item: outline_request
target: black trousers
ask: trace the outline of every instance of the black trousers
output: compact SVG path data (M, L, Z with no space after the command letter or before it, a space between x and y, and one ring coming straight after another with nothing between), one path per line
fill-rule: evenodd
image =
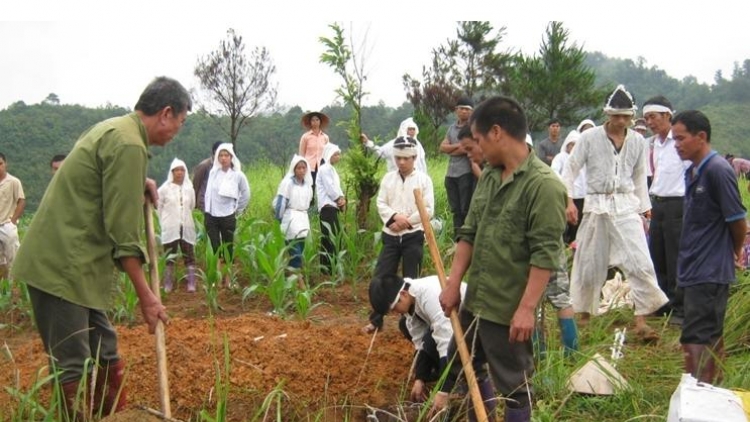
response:
M333 270L333 259L337 254L338 249L336 243L340 229L340 225L338 216L339 210L337 207L329 206L324 206L320 212L321 240L321 249L319 257L322 271L326 274L331 274Z
M660 198L652 196L652 211L649 232L649 248L659 286L667 296L670 302L663 311L667 312L672 311L677 315L681 316L683 312L683 294L681 289L677 287L677 260L682 227L683 211L683 197Z
M390 274L396 274L398 269L399 264L402 264L402 275L406 278L419 278L424 252L424 243L425 239L423 231L418 231L400 236L393 236L383 232L381 237L383 245L379 256L377 262L374 274L377 277ZM376 327L381 328L383 324L383 315L373 312L370 316L370 322Z
M234 214L222 217L215 217L205 213L205 228L213 250L216 254L222 244L226 244L226 254L222 256L225 262L231 262L233 255L233 239L236 226L236 218Z
M470 172L458 177L445 177L445 186L449 204L453 215L454 237L458 228L462 226L467 215L476 183L476 180L473 174Z

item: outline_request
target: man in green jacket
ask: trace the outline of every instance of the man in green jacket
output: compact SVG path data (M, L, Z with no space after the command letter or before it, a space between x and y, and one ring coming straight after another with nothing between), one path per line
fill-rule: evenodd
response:
M118 276L116 269L124 271L132 282L139 299L142 313L150 333L154 333L158 321L168 322L165 308L149 288L142 266L147 256L142 243L144 191L156 192L152 181L146 181L149 145L165 146L180 130L192 105L189 94L178 81L160 76L150 83L141 95L132 113L100 122L83 133L48 187L20 247L12 271L15 279L27 283L38 330L50 360L50 370L59 384L69 416L74 420L85 418L90 411L87 387L92 368L86 361L92 358L100 367L94 392L94 412L105 414L122 409L126 404L125 391L122 387L124 364L118 353L116 334L105 313L112 304Z
M552 272L557 270L562 249L562 235L566 225L565 210L567 195L565 188L551 168L538 158L526 143L527 122L524 111L515 100L498 96L486 100L475 109L470 119L472 133L487 163L476 188L466 220L458 232L458 241L447 284L439 299L446 314L457 309L468 342L473 348L473 364L476 369L488 362L494 387L506 399L505 422L530 422L532 389L529 383L534 371L534 364L531 337L535 326L535 309L543 295ZM434 408L444 407L450 386L447 381L435 400ZM461 308L460 282L467 279L466 295ZM456 349L453 341L448 354L452 356ZM450 372L457 372L459 366L455 363Z

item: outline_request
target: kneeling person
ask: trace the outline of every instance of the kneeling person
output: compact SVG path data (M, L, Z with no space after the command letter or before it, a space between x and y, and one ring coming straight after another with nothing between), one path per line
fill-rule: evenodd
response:
M393 312L404 316L406 328L405 336L412 341L416 350L415 380L411 392L411 401L423 402L429 394L424 384L436 380L447 366L448 360L448 347L453 335L453 331L450 320L444 313L439 302L441 287L437 276L430 276L416 279L402 278L392 273L372 279L369 288L369 297L372 309L382 315ZM466 285L462 283L461 290L462 296L465 292Z

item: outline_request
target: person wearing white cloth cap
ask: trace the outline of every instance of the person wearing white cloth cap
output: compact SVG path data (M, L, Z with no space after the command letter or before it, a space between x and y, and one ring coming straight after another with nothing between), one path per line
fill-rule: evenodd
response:
M248 181L245 175L241 170L241 164L234 151L233 144L229 143L223 143L216 150L213 167L209 173L205 195L205 229L214 253L218 253L221 246L227 245L219 265L233 259L233 241L237 216L243 212L248 205L251 193ZM229 287L230 281L226 273L223 279L224 287Z
M690 161L682 160L677 153L671 127L671 119L674 114L671 102L663 96L657 96L645 101L642 114L654 135L648 140L652 147L653 179L650 188L652 206L651 221L649 227L649 248L659 285L671 302L659 312L665 315L672 312L672 322L679 322L683 315L682 292L677 287L677 260L682 223L685 186L685 169L690 166Z
M161 230L161 240L168 257L164 277L164 289L167 293L173 289L175 258L179 249L182 254L187 271L187 292L195 292L196 284L194 246L196 242L196 231L192 213L195 206L195 192L188 176L188 171L185 162L176 157L171 164L167 180L158 190L159 199L157 208Z
M587 182L583 218L578 229L571 283L572 300L575 311L581 313L581 323L585 324L598 306L602 287L606 279L608 266L616 266L622 270L630 283L635 306L636 335L645 341L657 341L660 335L647 325L645 317L661 308L668 300L657 284L653 264L650 257L641 214L650 214L651 206L646 181L648 147L643 137L629 128L632 118L637 108L632 97L620 84L606 100L604 111L608 116L606 124L588 130L582 134L566 163L563 175L569 198L566 213L569 223L577 224L578 211L572 199L575 179L585 165Z
M418 127L413 118L409 117L401 122L396 137L381 146L375 145L373 141L368 138L364 133L360 135L360 140L365 147L375 152L378 156L384 160L386 164L387 172L397 170L393 146L398 137L410 137L416 141L417 154L416 169L425 173L428 173L426 162L424 148L417 138L419 131Z
M319 256L321 269L324 274L333 274L335 258L338 254L336 241L340 230L339 213L345 208L346 200L341 185L340 178L335 168L341 157L340 147L328 142L323 149L323 163L319 169L318 183L314 186L318 198L317 203L320 219L321 235L320 239L321 249Z
M387 173L382 179L378 193L377 202L378 213L384 225L381 234L382 248L378 258L374 273L376 277L397 273L400 264L402 269L403 277L414 278L419 277L424 253L424 231L414 195L414 189L421 189L424 204L428 217L432 217L434 209L433 183L428 175L415 169L417 151L415 139L400 136L394 143L394 153L398 170ZM382 315L375 311L370 316L370 324L364 328L367 333L382 327Z

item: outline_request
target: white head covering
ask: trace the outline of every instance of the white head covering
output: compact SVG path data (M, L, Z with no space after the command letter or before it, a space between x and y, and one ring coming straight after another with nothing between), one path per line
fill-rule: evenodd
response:
M312 180L312 176L310 166L307 160L302 156L295 154L292 159L289 166L287 173L285 177L290 178L295 178L295 168L299 162L305 162L307 170L304 177L304 184L308 186L312 186L313 181Z
M561 152L567 151L566 148L570 143L576 143L579 139L581 135L577 130L571 130L566 137L561 147Z
M177 158L174 158L170 166L165 184L172 183L173 181L173 175L172 171L176 168L182 167L185 171L185 176L184 180L190 181L189 176L188 169L184 161Z
M627 115L634 116L637 109L633 96L625 89L624 85L620 84L616 88L608 98L603 109L604 113L608 115Z
M396 137L404 137L408 136L407 131L408 128L415 128L415 134L411 138L417 139L419 133L419 129L417 125L414 121L413 118L409 117L401 122L399 129L397 133Z
M222 143L216 150L214 157L213 165L213 169L222 168L218 158L221 151L225 151L229 152L232 158L233 169L238 172L241 172L241 164L234 151L233 144L229 143Z
M398 137L393 144L393 157L414 157L418 156L416 140L412 138L408 137Z
M590 119L583 119L579 124L576 129L577 132L581 133L583 131L581 130L584 126L588 125L591 125L592 127L596 127L596 124Z
M340 148L336 145L330 142L325 145L323 152L323 157L321 157L325 160L325 164L330 164L330 159L336 152L340 152Z

